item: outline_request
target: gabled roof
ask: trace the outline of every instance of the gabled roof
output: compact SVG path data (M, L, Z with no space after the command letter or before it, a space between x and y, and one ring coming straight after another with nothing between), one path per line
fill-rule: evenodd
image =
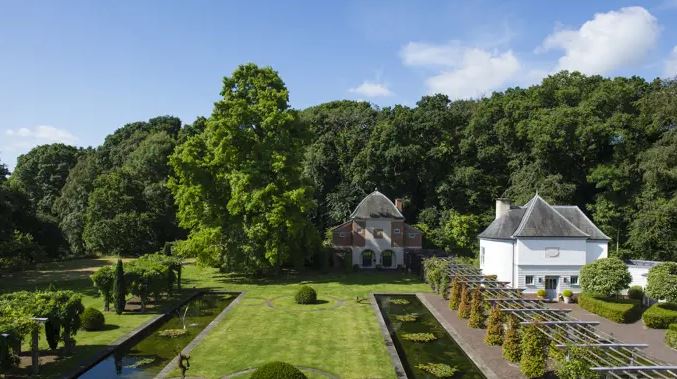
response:
M351 219L389 218L398 219L405 219L401 213L395 206L393 202L380 192L374 191L365 197L357 206L350 216Z
M537 194L527 203L521 207L512 208L505 214L494 220L483 232L479 234L479 238L506 239L514 239L524 237L553 237L580 238L600 240L608 240L609 238L591 222L589 218L576 206L551 206Z

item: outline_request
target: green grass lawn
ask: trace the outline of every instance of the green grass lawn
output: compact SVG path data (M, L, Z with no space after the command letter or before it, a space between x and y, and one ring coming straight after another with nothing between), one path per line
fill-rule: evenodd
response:
M190 376L214 378L276 360L286 361L295 365L315 368L347 378L391 378L395 376L391 361L387 353L374 311L369 303L356 303L356 296L366 297L370 292L406 292L429 291L429 287L413 277L402 274L373 272L342 275L333 274L305 276L268 281L248 281L213 273L210 281L201 283L234 291L247 291L243 299L191 354ZM308 284L317 290L320 304L312 305L296 305L292 297L301 283ZM188 268L187 278L194 278L205 271L195 272L195 268Z

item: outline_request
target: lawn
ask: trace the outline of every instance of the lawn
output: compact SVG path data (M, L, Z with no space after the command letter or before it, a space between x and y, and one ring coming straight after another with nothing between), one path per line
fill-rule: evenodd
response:
M247 291L242 301L226 317L191 353L190 375L211 378L220 378L227 374L254 367L275 360L285 361L298 366L314 368L346 378L394 378L395 374L372 307L368 302L356 302L356 296L365 297L371 292L406 292L429 291L428 287L412 276L394 273L371 272L342 275L333 274L295 277L270 281L248 281L217 274L212 275L210 285L234 291ZM296 305L292 298L301 283L310 285L317 290L320 304L312 305ZM191 278L198 274L194 268L188 268L187 277Z

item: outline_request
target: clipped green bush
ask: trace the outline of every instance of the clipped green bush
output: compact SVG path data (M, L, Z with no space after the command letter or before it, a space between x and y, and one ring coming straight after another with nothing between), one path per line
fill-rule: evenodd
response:
M536 293L538 297L545 298L545 297L547 293L545 289L538 289Z
M583 266L580 271L580 284L583 291L601 297L610 297L627 288L632 281L632 277L626 264L620 259L616 257L610 257L599 259Z
M566 352L563 351L556 355L556 368L555 373L559 379L596 379L600 377L599 374L593 371L589 362L585 359L586 355L590 355L590 349L586 349L569 345Z
M669 303L656 303L647 309L642 316L645 326L656 329L664 329L668 328L670 324L677 323L677 304Z
M252 374L251 379L307 379L307 376L293 365L283 362L276 361L265 364L261 366Z
M457 310L459 305L461 294L461 284L456 275L452 281L449 297L449 307L453 310Z
M644 296L644 291L642 287L640 286L633 286L628 289L627 294L628 298L636 300L642 300Z
M298 290L295 296L295 300L297 304L313 304L317 302L317 293L312 287L304 285Z
M639 320L642 315L641 301L630 299L602 298L597 298L586 293L581 293L578 297L578 304L584 309L618 323L631 323Z
M651 268L648 273L646 291L648 296L656 300L664 300L667 302L677 303L677 262L663 262Z
M515 363L520 361L521 353L520 340L519 327L519 323L514 315L510 314L508 317L507 328L503 339L502 352L503 357L507 360L511 362Z
M458 368L446 364L440 363L422 363L416 365L416 369L417 368L430 374L437 378L450 378L454 376L458 372Z
M457 314L459 318L467 319L470 315L470 292L468 286L462 285L461 296Z
M520 364L520 370L525 377L530 378L537 378L541 377L546 373L549 341L548 337L542 332L538 328L537 324L529 324L521 329L520 344L521 353Z
M103 313L96 309L91 307L87 307L81 315L81 324L82 328L88 331L98 331L103 329L105 325L105 319Z
M677 323L673 324L671 324L666 332L665 341L667 345L674 349L677 349Z
M473 291L468 324L470 328L484 328L485 321L486 317L484 310L484 306L483 297L480 289L477 286Z
M573 293L571 290L567 289L566 289L562 291L562 296L567 297L572 297Z
M487 329L484 340L486 344L491 345L501 345L503 341L504 328L503 327L503 315L498 306L494 305L491 311L489 316L487 325Z

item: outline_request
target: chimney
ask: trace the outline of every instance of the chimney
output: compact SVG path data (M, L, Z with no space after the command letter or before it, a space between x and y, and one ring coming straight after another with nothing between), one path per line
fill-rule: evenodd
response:
M511 203L509 199L507 198L497 198L496 201L496 216L495 214L496 219L508 213L508 212L511 208Z
M401 213L403 209L403 200L400 198L396 198L395 201L395 206Z

